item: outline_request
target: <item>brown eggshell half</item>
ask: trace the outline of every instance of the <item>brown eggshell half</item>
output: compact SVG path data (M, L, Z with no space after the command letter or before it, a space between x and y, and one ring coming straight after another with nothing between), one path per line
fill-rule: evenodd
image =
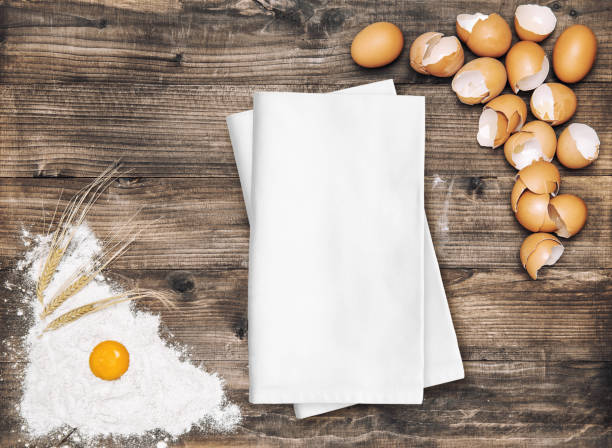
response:
M434 32L426 32L417 37L411 45L409 54L411 67L416 71L422 74L428 75L429 74L425 68L422 64L423 58L428 46L428 42L433 38L437 37L438 41L443 35L442 33Z
M577 98L573 91L568 87L559 83L546 83L537 88L532 95L530 103L532 113L539 119L547 122L554 126L556 126L564 123L570 119L576 111L577 103ZM553 105L553 117L549 117L546 113L542 114L537 108L534 101L537 91L545 86L546 86L551 90Z
M496 59L487 57L483 57L472 60L463 66L455 75L452 82L452 88L461 102L472 105L479 103L484 103L498 96L503 90L507 81L506 71L504 65ZM470 72L478 72L484 81L487 91L477 96L462 96L457 87L462 75L466 75Z
M588 215L587 207L583 200L577 196L570 194L561 194L550 200L549 209L549 214L551 218L555 223L556 230L555 233L564 238L570 238L579 232L585 225Z
M431 43L426 51L422 61L427 72L432 75L438 77L448 77L453 75L462 67L464 60L464 52L460 42L455 36L447 36ZM446 41L452 43L454 43L455 51L443 57L437 62L425 65L429 51L435 51L436 45L441 45Z
M557 145L557 140L555 130L547 123L542 121L536 120L524 125L521 130L533 133L541 144L544 155L550 161L554 157Z
M557 226L550 218L548 214L548 205L550 201L550 194L536 194L529 191L524 191L518 201L516 214L515 215L519 223L524 227L533 232L550 232L556 230Z
M499 15L495 13L489 15L487 19L477 21L473 27L466 43L472 52L478 56L499 57L505 54L510 47L512 39L512 34L509 24Z
M555 242L561 246L561 242L553 235L548 233L533 233L526 237L521 246L520 251L520 257L523 267L525 267L528 259L540 242L547 240L551 240Z
M563 251L563 247L559 242L552 239L544 239L537 245L535 249L528 258L526 263L525 268L532 279L536 280L539 269L545 265L551 265L555 263L561 255ZM560 251L560 253L552 254L555 249Z
M523 41L528 41L539 42L545 39L549 35L543 35L537 34L522 27L519 22L516 15L514 19L514 24L516 32L519 38Z
M546 161L537 161L519 171L517 175L531 192L538 194L547 194L556 195L559 189L561 181L559 172L555 165Z
M557 22L556 17L550 8L546 6L542 6L534 4L527 4L518 6L515 12L514 21L515 29L518 36L521 40L525 40L539 42L546 38L553 32Z
M484 108L490 108L498 112L502 112L508 121L507 128L509 133L517 132L521 129L525 121L527 113L527 108L525 103L521 98L516 95L510 94L504 94L493 99L486 104Z
M532 121L523 126L521 131L511 136L506 142L504 146L504 155L509 164L518 169L524 168L526 166L517 166L515 159L526 149L525 145L528 144L533 148L533 140L535 139L539 145L541 153L536 158L532 155L533 159L523 159L523 161L518 160L518 163L532 163L537 160L551 161L555 154L557 143L556 135L551 126L542 121Z
M529 41L519 41L510 50L506 56L505 63L510 87L516 94L519 90L517 83L523 79L534 75L542 70L542 66L546 57L544 50L536 43Z
M573 123L564 129L559 138L558 147L558 159L561 164L570 169L578 169L583 168L589 165L598 158L599 152L599 140L594 130L588 126L578 123ZM571 129L581 127L589 129L592 134L593 141L592 143L593 153L587 154L588 158L584 156L577 147L577 143L572 134Z

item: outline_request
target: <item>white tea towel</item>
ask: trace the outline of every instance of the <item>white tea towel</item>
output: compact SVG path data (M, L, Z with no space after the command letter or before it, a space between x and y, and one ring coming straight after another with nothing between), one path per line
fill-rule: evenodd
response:
M424 370L425 386L429 386L463 378L463 369L454 331L428 228L426 228L425 245L425 362ZM250 194L251 190L251 165L253 149L252 141L253 117L252 110L228 116L227 121L249 218L252 222ZM309 403L295 404L296 415L301 418L344 407L349 404ZM370 93L394 95L395 91L392 81L388 80L344 90L338 93Z

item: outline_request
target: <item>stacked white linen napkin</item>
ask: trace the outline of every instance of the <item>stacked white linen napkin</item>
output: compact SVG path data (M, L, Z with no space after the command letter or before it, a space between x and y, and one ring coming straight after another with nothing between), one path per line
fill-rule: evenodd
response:
M421 403L423 387L463 378L463 368L431 240L423 212L424 100L420 97L396 97L392 80L344 90L345 95L270 93L255 94L255 114L250 111L230 116L227 120L251 226L251 241L249 286L249 336L250 400L254 403L295 403L296 416L300 418L344 407L351 403Z

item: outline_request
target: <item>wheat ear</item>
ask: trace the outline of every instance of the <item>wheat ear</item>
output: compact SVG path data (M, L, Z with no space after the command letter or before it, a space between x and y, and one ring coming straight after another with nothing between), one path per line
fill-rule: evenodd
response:
M44 319L50 315L68 299L80 291L86 286L104 269L114 260L126 251L143 229L136 231L133 225L129 230L127 239L123 240L118 233L111 236L105 245L103 252L99 255L89 264L81 267L66 281L62 287L46 305L41 313L40 318Z
M50 283L52 278L78 227L84 219L87 213L103 192L109 187L113 180L118 175L119 169L118 162L115 162L93 181L88 185L77 192L69 202L61 216L53 235L49 252L45 261L37 283L36 294L41 305L44 301L44 292ZM86 202L87 196L90 199Z
M61 315L48 324L42 332L43 333L56 330L87 315L127 301L134 301L149 298L155 299L161 302L166 307L174 308L175 306L172 300L175 294L169 291L163 291L141 290L138 289L129 291L107 298L99 300L93 302L76 308Z

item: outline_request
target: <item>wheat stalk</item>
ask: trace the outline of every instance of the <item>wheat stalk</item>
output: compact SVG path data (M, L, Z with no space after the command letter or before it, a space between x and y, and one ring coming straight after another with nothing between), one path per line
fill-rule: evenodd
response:
M77 192L69 202L61 215L56 228L53 234L48 255L44 263L37 283L36 294L41 305L44 301L44 293L76 232L77 229L83 221L87 213L103 192L107 189L118 174L119 170L118 162L115 162L93 181L88 185Z
M146 298L152 298L161 302L164 306L174 308L175 306L172 301L174 293L167 291L142 290L136 289L121 294L98 300L93 302L76 308L61 315L48 324L42 331L40 337L44 333L58 329L83 317L90 314L127 301L134 301Z

